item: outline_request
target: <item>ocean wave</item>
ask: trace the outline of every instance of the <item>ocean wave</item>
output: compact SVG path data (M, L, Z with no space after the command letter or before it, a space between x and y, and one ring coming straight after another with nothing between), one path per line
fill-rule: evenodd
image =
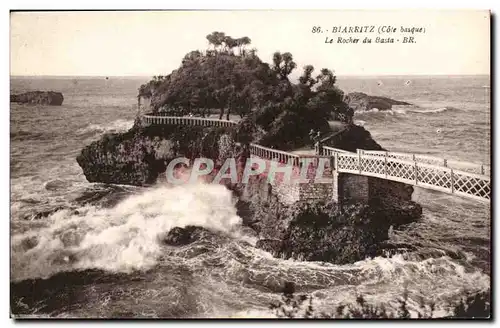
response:
M12 236L12 268L14 278L21 279L33 276L47 276L59 271L67 271L92 268L108 270L114 272L130 272L134 270L147 269L158 263L158 258L162 253L158 237L176 226L196 225L220 232L230 233L241 225L241 218L236 215L231 192L221 185L202 185L182 186L173 188L163 187L149 190L141 194L128 197L113 208L100 208L90 205L79 208L75 211L63 209L52 214L46 218L49 227Z
M130 120L119 119L107 124L90 124L87 126L78 130L76 134L83 135L81 134L95 133L118 132L123 132L129 130L133 125L134 121Z
M430 113L428 114L435 113L439 113L447 111L455 110L459 110L457 108L449 106L444 106L446 107L442 107L433 109L410 109L407 111L417 113L423 113L425 114Z
M387 115L394 115L396 114L405 115L409 113L430 114L440 113L448 111L456 111L460 109L450 106L441 107L437 108L425 108L417 106L394 106L394 108L390 110L385 110L381 111L376 108L371 109L371 110L356 112L354 116L371 115L377 114L380 115L382 114Z
M54 134L49 132L48 133L19 130L20 131L15 131L10 133L10 139L13 140L21 141L30 140L44 140L52 138Z
M72 181L60 179L52 179L54 180L50 180L44 183L44 188L47 190L51 191L55 191L63 189L67 189L72 185Z
M299 291L308 291L313 297L313 308L319 313L333 313L336 307L342 304L355 305L358 295L363 295L368 303L382 305L388 310L395 312L399 306L396 301L406 294L408 298L407 306L411 316L417 318L420 308L420 302L423 298L429 303L434 302L436 309L434 313L435 318L452 314L448 305L461 292L465 289L473 292L488 290L490 281L489 277L479 271L469 271L449 257L444 256L422 260L411 260L404 254L398 254L390 257L379 257L371 258L351 264L337 265L314 262L284 261L275 264L275 269L264 269L269 280L278 277L282 280L293 282ZM264 317L271 318L276 316L274 312L264 309L237 310L227 316L241 318Z
M63 208L46 218L48 226L12 235L12 275L18 295L24 285L43 284L43 280L32 278L47 277L57 286L67 279L70 289L75 280L83 282L80 287L90 299L78 304L79 313L95 316L96 303L102 316L111 316L117 313L138 313L138 301L144 309L143 316L170 316L195 315L201 317L268 317L274 315L266 309L272 301L280 298L283 282L288 281L295 283L298 291L314 295L314 308L320 312L327 312L342 304L355 304L357 295L363 294L370 303L383 304L390 310L397 308L396 300L407 291L409 299L409 309L415 317L419 298L425 295L427 301L437 303L437 315L446 315L445 303L451 299L455 299L462 289L477 290L489 288L489 277L479 271L466 267L447 256L435 256L424 259L407 254L370 258L351 264L338 265L329 263L276 258L241 238L241 219L237 216L231 192L223 186L204 184L173 187L159 187L128 197L112 208L101 208L89 205L78 208L78 213ZM203 239L182 247L162 246L158 239L175 226L184 227L188 225L202 226L213 232ZM100 288L104 278L107 282L108 298L95 292L93 287ZM102 269L105 273L95 273L95 279L88 279L88 270ZM132 284L138 287L133 294L120 294L120 290L131 288ZM39 289L46 294L50 286ZM73 311L62 315L74 316ZM15 284L28 279L29 283ZM248 309L242 312L242 303ZM40 297L42 303L49 299ZM111 292L117 297L109 298Z

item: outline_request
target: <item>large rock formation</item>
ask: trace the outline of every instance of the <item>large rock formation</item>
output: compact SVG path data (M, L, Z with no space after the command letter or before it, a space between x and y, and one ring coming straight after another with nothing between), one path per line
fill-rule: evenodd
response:
M377 96L371 96L361 92L352 92L345 96L344 100L355 112L366 111L373 109L384 110L391 110L393 105L410 105L412 104L402 101L400 101L385 97Z
M328 194L321 194L319 199L287 203L277 194L286 191L286 185L281 187L270 185L265 175L251 176L249 183L226 184L238 199L237 208L244 225L255 231L259 240L257 246L282 257L338 263L346 263L356 261L378 253L380 245L387 241L390 228L417 220L422 212L420 206L411 201L413 188L404 184L367 177L363 184L370 195L368 203L346 203L341 206L328 200ZM234 128L217 128L198 126L176 126L166 125L142 127L138 123L127 133L106 135L83 149L77 160L89 181L121 184L144 185L155 183L161 176L170 160L177 157L197 158L206 157L214 160L216 169L229 157L237 157L241 162L247 158L246 147L237 146L236 141L245 144L248 132L243 124L237 132ZM358 148L371 149L382 149L364 128L351 126L341 138L335 139L336 145L349 150ZM163 237L162 242L171 245L183 245L192 241L196 228L175 229L169 234Z
M356 152L358 148L366 150L386 150L372 138L371 133L362 126L354 125L345 125L343 130L326 138L322 140L322 145L328 146L352 152Z
M97 182L143 186L155 183L160 175L164 173L169 162L173 159L179 157L184 157L191 159L202 157L213 159L216 168L221 167L227 157L239 156L240 147L235 144L233 131L229 128L220 128L197 126L177 126L167 125L142 127L137 124L126 133L108 134L83 149L77 159L78 164L82 167L84 174L89 182Z
M339 264L356 262L367 257L381 254L384 244L389 239L389 229L418 220L422 212L421 206L411 201L412 188L404 189L404 185L380 180L370 182L373 189L377 188L380 197L374 197L369 204L354 203L339 207L337 203L326 201L299 201L289 205L281 202L265 177L253 177L248 184L235 186L239 200L237 204L238 215L242 217L244 223L257 232L260 239L256 246L281 257L315 261L325 261ZM404 193L399 193L403 187Z
M10 95L10 102L24 103L42 105L47 105L58 106L62 105L64 98L61 92L45 91L31 91L24 93L15 95L17 94Z
M166 235L159 238L163 244L174 246L181 246L189 244L201 238L202 235L207 233L207 229L200 227L190 225L183 228L179 227L175 227L170 230Z

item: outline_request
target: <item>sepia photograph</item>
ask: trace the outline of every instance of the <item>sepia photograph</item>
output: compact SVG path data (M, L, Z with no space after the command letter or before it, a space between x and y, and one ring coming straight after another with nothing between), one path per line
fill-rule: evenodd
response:
M491 168L491 14L489 10L403 9L395 10L220 10L10 11L10 309L10 319L308 319L312 320L399 319L464 319L491 320L492 251Z

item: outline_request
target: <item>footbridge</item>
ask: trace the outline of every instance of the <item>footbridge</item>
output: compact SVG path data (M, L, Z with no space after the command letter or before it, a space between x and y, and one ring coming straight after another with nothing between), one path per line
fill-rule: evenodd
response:
M356 176L400 182L405 184L438 191L489 203L491 198L491 187L490 180L491 170L490 166L483 164L459 161L419 154L367 150L359 149L355 152L324 146L316 148L316 155L300 155L255 144L249 144L250 155L269 160L273 160L283 163L291 163L295 166L300 166L305 158L314 159L313 163L318 164L320 158L329 158L326 170L332 172L332 197L335 201L345 193L359 193L360 185L368 184L368 179L354 178ZM142 116L143 122L150 125L164 124L175 125L207 126L226 127L236 126L239 122L195 117L186 117L164 116L146 114ZM354 188L349 191L344 184L354 184Z

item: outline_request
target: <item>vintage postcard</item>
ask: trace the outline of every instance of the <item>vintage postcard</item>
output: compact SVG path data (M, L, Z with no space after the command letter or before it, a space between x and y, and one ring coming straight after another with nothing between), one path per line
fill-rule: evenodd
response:
M162 319L217 318L316 319L491 318L491 141L490 12L486 10L255 10L245 11L12 11L10 17L10 164L11 183L10 250L10 314L14 319L53 318L157 318Z

